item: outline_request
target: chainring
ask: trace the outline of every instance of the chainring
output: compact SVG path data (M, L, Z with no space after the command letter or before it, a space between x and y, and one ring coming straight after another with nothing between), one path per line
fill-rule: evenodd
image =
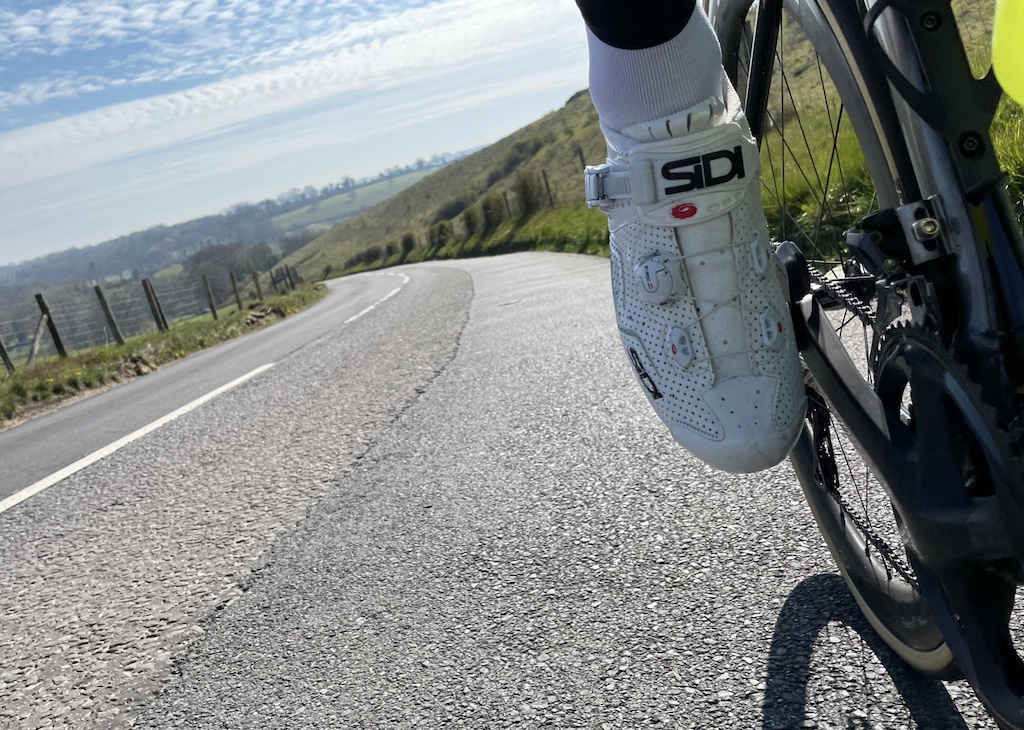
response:
M889 326L880 336L877 349L875 376L875 388L886 407L892 412L901 411L904 421L913 425L913 396L906 402L905 391L911 389L911 381L921 375L920 381L936 385L938 393L949 397L950 426L967 424L967 430L974 430L969 437L978 441L977 448L965 443L961 447L974 453L964 453L963 467L966 484L974 494L991 493L990 477L983 476L994 463L998 465L1003 478L1009 478L1007 472L1009 465L1018 463L1013 445L1015 439L998 425L998 411L984 400L981 385L972 379L967 369L933 332L912 323L901 321Z

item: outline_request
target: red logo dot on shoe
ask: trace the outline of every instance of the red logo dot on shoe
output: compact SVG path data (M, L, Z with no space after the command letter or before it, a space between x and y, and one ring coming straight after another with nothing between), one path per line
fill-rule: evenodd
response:
M698 211L697 206L691 203L685 203L672 207L671 214L674 218L681 219L687 219L696 215Z

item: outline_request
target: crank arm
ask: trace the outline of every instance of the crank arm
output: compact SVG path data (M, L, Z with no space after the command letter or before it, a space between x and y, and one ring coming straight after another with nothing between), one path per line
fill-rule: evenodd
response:
M842 344L817 299L802 288L807 282L805 259L794 244L784 242L777 251L777 258L789 277L792 317L798 348L817 389L824 395L833 411L844 424L861 457L870 465L901 518L920 559L934 571L944 573L949 556L970 555L979 561L990 562L1016 557L1015 548L994 498L945 499L939 496L963 492L960 484L938 484L935 470L920 462L917 436L894 412L886 408Z
M802 358L817 387L827 399L831 408L846 425L861 457L866 459L885 485L905 483L917 480L916 454L913 450L913 440L907 432L906 426L884 408L882 402L864 379L832 328L821 306L813 295L807 295L792 308L797 342Z

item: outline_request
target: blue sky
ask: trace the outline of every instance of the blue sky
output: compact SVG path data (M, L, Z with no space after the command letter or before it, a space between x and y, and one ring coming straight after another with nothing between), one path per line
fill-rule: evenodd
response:
M492 142L557 107L587 83L585 31L571 0L2 0L0 22L0 265L71 247L89 245L157 224L171 224L223 210L233 203L263 199L292 188L369 175L437 153L467 149Z

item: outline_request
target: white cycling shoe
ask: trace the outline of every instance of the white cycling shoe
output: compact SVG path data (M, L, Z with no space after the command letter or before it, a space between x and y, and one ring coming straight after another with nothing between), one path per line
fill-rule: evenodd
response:
M770 468L786 457L800 433L805 406L802 372L779 272L771 262L771 247L760 198L759 153L732 89L724 101L716 97L675 115L613 133L608 131L608 164L586 168L587 204L602 209L609 217L612 287L619 331L628 359L651 405L681 445L705 462L724 471L742 473Z

